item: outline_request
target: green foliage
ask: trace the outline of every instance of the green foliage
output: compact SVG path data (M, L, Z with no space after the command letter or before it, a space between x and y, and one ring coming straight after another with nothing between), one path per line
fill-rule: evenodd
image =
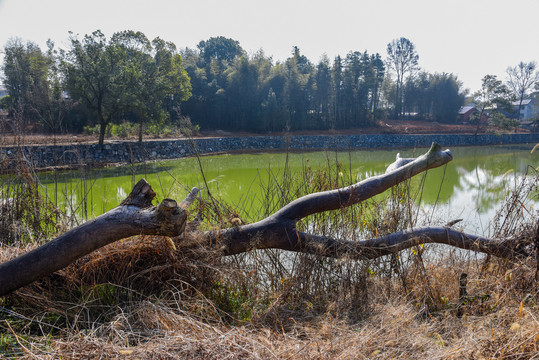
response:
M117 137L121 138L125 138L134 137L137 133L137 126L134 124L125 121L118 125L113 124L111 127L110 132L111 135Z
M70 48L68 52L64 53L63 68L67 84L67 90L72 97L84 103L97 117L100 129L99 136L99 145L103 145L106 127L120 112L122 104L125 99L125 74L122 74L122 65L123 53L119 47L109 43L101 31L97 30L90 35L85 35L82 41L72 35L70 39Z
M495 112L490 115L489 119L489 123L490 125L498 127L505 130L509 130L513 128L519 124L518 120L509 118L507 117L503 114L499 112Z
M125 31L113 35L111 41L125 53L125 81L127 82L126 107L139 123L139 140L142 141L143 127L144 122L162 124L170 118L173 111L182 102L187 100L191 95L190 91L191 87L188 75L183 68L181 56L176 51L176 46L157 37L151 43L141 32Z
M143 127L143 135L153 138L159 138L176 137L196 135L200 130L200 126L191 124L188 118L182 117L179 121L179 125L173 124L168 124L150 123ZM125 139L129 138L133 138L139 135L139 125L125 121L119 124L108 124L105 131L105 135L108 137L113 137ZM100 125L94 126L85 126L83 132L88 135L94 136L98 136L100 132Z
M13 97L9 95L7 95L0 98L0 109L2 109L4 111L10 111L13 107Z
M71 105L71 101L65 97L58 70L58 58L52 42L48 42L48 51L43 53L37 44L30 42L23 44L19 39L11 39L4 48L5 55L3 67L6 88L10 96L3 100L4 104L0 106L10 110L16 120L15 132L21 132L31 125L35 128L56 133L61 130L65 116Z
M182 111L205 129L220 129L236 131L247 130L258 132L266 132L293 130L314 130L336 128L362 127L373 125L379 112L382 83L385 73L385 66L379 54L371 55L367 53L351 52L343 62L339 57L332 67L328 58L322 59L317 67L301 54L299 47L294 47L291 56L282 63L275 63L261 51L250 57L244 54L234 56L208 57L202 51L198 54L192 50L186 49L183 54L187 70L191 79L193 97L182 106Z
M80 292L79 296L83 302L96 304L103 305L117 305L120 301L120 296L124 290L112 284L105 283L103 284L97 284L90 286L81 287L79 290Z
M420 72L416 77L410 78L406 81L404 91L403 112L420 119L426 119L440 122L451 123L456 122L458 110L464 104L464 98L461 91L462 85L454 74L439 73L432 74L425 72Z
M235 319L241 321L249 321L252 319L253 313L254 298L252 290L243 286L235 288L220 281L210 290L210 299L218 308L234 318Z
M54 236L64 228L62 221L63 217L56 207L52 199L41 191L39 180L33 170L25 162L18 163L15 176L0 178L0 244L24 244L39 243Z
M84 126L83 131L84 134L98 137L100 134L100 128L99 124L94 126ZM112 130L113 124L110 124L106 127L105 131L105 135L109 137L110 136L112 135Z
M143 121L162 123L169 118L173 108L190 97L190 85L189 78L183 68L181 56L177 53L175 45L158 38L151 42L140 32L126 31L115 33L108 41L99 30L90 35L86 35L82 41L74 37L71 38L71 50L64 55L64 66L69 92L74 98L83 101L97 116L100 129L99 142L102 145L109 124L123 114L130 113L139 124L139 140L142 140Z
M24 353L17 339L14 335L6 333L0 333L0 354L5 355L1 357L10 358L14 358L12 359L18 358L17 354L22 354ZM5 320L5 322L9 327L5 326L8 328L13 326L9 324L8 320Z
M114 33L109 39L99 30L79 38L71 34L68 49L56 51L52 43L45 53L32 43L24 44L14 40L6 46L3 70L11 97L5 107L10 109L34 128L58 133L70 129L79 131L84 128L98 136L101 145L105 136L132 137L134 125L111 126L124 120L137 126L139 140L148 133L157 135L156 127L179 123L182 117L190 117L194 129L263 132L278 132L294 130L337 130L375 126L379 120L391 113L399 117L405 114L415 114L419 118L445 122L455 121L457 109L462 105L462 85L454 74L417 72L419 56L413 43L404 37L388 43L386 61L378 54L352 51L331 61L325 56L315 65L297 47L293 47L290 57L281 62L276 62L261 50L254 54L247 54L236 40L220 36L201 41L195 49L186 48L179 52L174 44L159 38L150 40L142 33L129 30ZM386 75L391 70L397 79Z
M213 59L220 61L224 61L229 62L233 61L235 57L242 55L244 52L240 45L238 41L220 36L218 37L213 37L205 41L200 41L197 46L201 53L202 58L208 63Z
M504 129L511 126L512 121L506 118L503 112L512 112L511 98L509 89L494 75L487 75L483 77L481 89L473 94L474 103L477 110L470 118L471 122L477 124L477 130L479 130L484 117L488 116L490 125L497 126Z

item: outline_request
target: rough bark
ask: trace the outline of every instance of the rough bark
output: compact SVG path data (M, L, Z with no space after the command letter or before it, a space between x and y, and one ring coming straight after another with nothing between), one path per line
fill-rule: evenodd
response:
M440 243L505 258L512 258L529 255L519 238L491 239L463 233L450 228L450 226L417 228L394 233L387 236L359 241L338 239L301 232L296 227L298 221L312 214L347 207L370 198L426 170L446 164L453 159L450 150L442 151L439 145L434 144L427 153L415 159L401 159L398 155L396 161L389 166L385 174L372 177L344 188L311 194L297 199L265 219L255 223L217 231L211 231L185 238L198 239L194 241L180 240L181 251L202 246L220 250L223 256L236 254L256 249L276 248L291 251L317 254L330 257L346 256L355 259L372 259L425 243ZM142 179L126 199L116 208L66 233L46 244L26 254L0 265L0 296L5 295L44 276L61 269L81 257L114 241L140 234L179 236L185 229L186 209L196 198L199 189L194 188L184 201L178 205L175 200L165 199L155 208L151 204L155 194L147 182Z

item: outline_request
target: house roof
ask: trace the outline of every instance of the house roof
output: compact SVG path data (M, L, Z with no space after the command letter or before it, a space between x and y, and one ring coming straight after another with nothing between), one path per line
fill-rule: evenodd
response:
M474 109L475 109L475 106L473 105L466 105L468 106L463 106L459 109L458 114L460 115L465 114Z
M524 106L525 106L531 103L532 101L532 99L523 99L521 105ZM517 101L513 101L512 104L513 105L515 106L519 106L520 101L518 99Z

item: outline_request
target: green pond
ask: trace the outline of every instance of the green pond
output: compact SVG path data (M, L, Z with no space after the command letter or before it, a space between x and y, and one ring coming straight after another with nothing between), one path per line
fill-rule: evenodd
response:
M167 197L181 200L195 186L234 206L244 219L252 221L260 218L263 197L267 195L268 182L281 180L285 167L293 174L301 174L307 169L327 168L332 176L339 176L348 181L357 181L383 173L388 165L395 160L396 153L400 153L402 157L413 157L423 154L427 149L390 150L339 152L318 152L279 154L271 153L208 156L197 158L187 158L128 166L100 169L84 169L62 172L40 174L44 193L62 208L84 218L93 218L118 205L129 193L135 182L145 177L157 193L158 200ZM422 213L431 218L435 208L437 218L449 220L463 218L463 226L466 230L481 234L488 234L489 223L509 191L519 183L525 174L537 176L536 170L539 165L539 151L531 153L533 145L458 147L451 149L454 160L445 166L428 171L423 184L422 175L418 175L412 184L421 189L418 199ZM525 202L526 211L534 215L539 202L536 195Z

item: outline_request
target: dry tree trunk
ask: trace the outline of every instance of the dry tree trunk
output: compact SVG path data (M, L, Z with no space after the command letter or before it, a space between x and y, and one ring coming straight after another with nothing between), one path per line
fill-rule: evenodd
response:
M5 295L40 278L48 275L67 266L79 258L115 241L137 235L152 235L175 236L183 232L187 216L186 209L195 199L199 189L194 188L184 201L178 205L176 201L171 199L165 199L156 207L152 206L152 201L156 194L148 183L143 179L137 183L128 197L117 207L96 218L85 223L65 233L53 240L27 253L0 265L0 296Z
M180 250L188 251L191 246L219 249L223 256L236 254L256 249L272 248L316 254L331 257L347 256L356 259L371 259L400 251L422 243L440 243L506 258L514 258L528 255L517 238L499 239L490 239L463 233L447 227L431 227L410 229L381 237L357 242L310 234L298 231L296 225L299 220L316 213L348 207L370 198L426 170L444 165L453 159L450 150L442 151L439 145L433 144L427 153L415 159L399 159L389 166L385 174L372 177L344 188L311 194L297 199L270 216L256 223L217 231L209 231L197 236L198 240L195 244L180 240ZM155 208L151 203L155 194L146 180L140 180L126 200L116 208L96 218L21 256L0 265L0 297L53 272L61 269L83 256L101 247L118 240L139 234L178 236L185 230L186 209L195 199L199 189L194 188L184 201L178 205L175 200L165 199Z

